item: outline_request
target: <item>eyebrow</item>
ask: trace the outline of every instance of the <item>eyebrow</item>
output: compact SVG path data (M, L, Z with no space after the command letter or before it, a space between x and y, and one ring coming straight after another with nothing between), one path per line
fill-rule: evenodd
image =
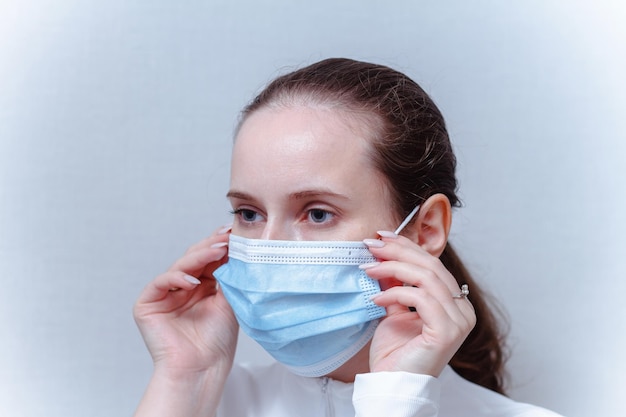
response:
M291 200L299 200L311 198L316 197L327 197L338 198L344 200L350 200L347 196L342 194L336 193L327 189L312 189L310 190L305 190L299 191L289 194L288 198ZM257 200L253 196L247 193L235 190L230 190L225 197L230 198L235 198L245 200Z

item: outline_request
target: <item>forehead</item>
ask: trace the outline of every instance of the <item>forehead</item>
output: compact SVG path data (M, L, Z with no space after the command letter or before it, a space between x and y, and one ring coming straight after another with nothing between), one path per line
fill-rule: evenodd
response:
M242 157L248 160L257 159L262 156L269 159L272 163L297 164L313 161L327 165L332 161L359 162L365 166L371 165L370 153L371 149L367 130L356 122L354 117L344 111L325 108L313 108L300 106L283 108L264 108L256 111L249 116L242 125L235 140L235 146L233 152L233 163Z
M294 182L349 187L349 183L364 185L368 180L371 186L380 185L384 182L372 163L371 133L366 123L359 123L360 117L344 111L325 107L317 108L301 107L264 108L251 113L241 126L235 141L233 152L231 176L231 185L247 183L249 185L263 181L270 181L278 186L289 186L293 192Z
M341 108L337 106L320 104L293 104L285 105L267 106L257 110L247 116L241 126L235 139L236 142L251 135L249 133L275 135L280 134L299 133L305 130L318 135L318 140L322 140L328 136L335 136L337 140L334 144L338 146L343 143L348 144L354 139L360 139L362 145L368 145L374 133L371 121L375 118L367 115ZM342 138L336 137L341 134Z

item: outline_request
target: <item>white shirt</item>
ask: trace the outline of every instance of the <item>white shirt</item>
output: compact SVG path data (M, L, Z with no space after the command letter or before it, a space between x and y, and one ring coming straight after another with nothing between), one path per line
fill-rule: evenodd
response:
M278 363L266 366L235 365L227 381L217 416L223 417L417 417L559 417L555 413L532 405L516 402L506 397L465 380L447 366L438 378L403 372L381 372L357 375L355 383L345 383L327 378L308 378L295 375Z

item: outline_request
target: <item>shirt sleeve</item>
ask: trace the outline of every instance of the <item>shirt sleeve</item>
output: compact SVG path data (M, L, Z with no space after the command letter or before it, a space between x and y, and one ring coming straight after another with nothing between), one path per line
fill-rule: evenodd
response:
M355 380L353 398L352 397L356 417L437 417L439 409L440 388L440 381L435 377L404 372L374 372L376 373L361 374L357 375Z

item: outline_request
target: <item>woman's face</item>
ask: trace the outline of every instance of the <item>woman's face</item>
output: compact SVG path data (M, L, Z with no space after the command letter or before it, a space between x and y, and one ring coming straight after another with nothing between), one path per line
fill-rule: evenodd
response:
M252 113L243 124L235 141L232 161L230 190L228 194L235 216L232 229L234 234L249 238L280 240L358 240L375 236L376 230L390 230L396 227L389 191L384 178L373 166L368 153L370 146L365 128L359 126L356 118L347 119L346 115L336 110L294 107L277 109L263 108Z

